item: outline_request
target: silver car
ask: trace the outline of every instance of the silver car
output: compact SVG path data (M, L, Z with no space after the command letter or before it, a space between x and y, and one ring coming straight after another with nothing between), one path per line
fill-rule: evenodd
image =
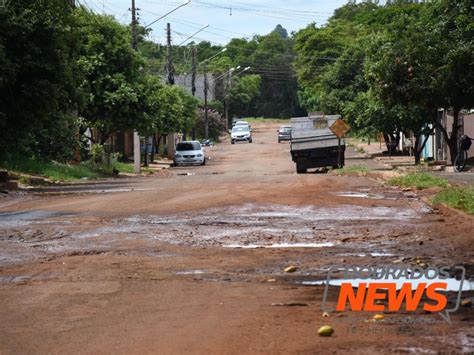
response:
M242 141L247 141L252 144L252 136L250 127L245 125L237 125L232 128L231 135L231 144L234 144L235 142Z
M203 149L201 145L198 141L183 141L177 145L175 153L174 161L174 165L177 166L181 165L194 164L205 165L206 161Z

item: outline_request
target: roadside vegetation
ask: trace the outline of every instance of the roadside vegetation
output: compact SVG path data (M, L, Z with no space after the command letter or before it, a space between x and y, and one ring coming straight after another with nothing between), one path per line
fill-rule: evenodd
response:
M462 211L469 214L474 214L474 187L468 187L450 186L447 180L445 179L434 177L427 173L412 173L404 176L393 178L387 181L388 185L408 188L425 189L435 187L444 188L434 196L430 201L435 205L440 204L444 204L448 206Z
M469 214L474 214L474 188L470 187L450 187L438 193L432 200L432 204L444 204L448 206L465 212Z
M408 188L414 188L420 190L435 187L443 187L443 188L448 186L448 181L445 179L435 177L427 173L419 172L411 173L403 176L397 177L392 178L387 181L387 185L394 186L398 186Z
M334 173L337 174L366 174L371 171L371 169L367 167L363 166L347 166L342 168L333 170Z
M115 175L117 173L133 173L133 165L128 163L116 162L109 164L93 164L90 160L76 164L68 163L64 163L53 161L42 161L32 158L16 157L3 162L0 167L6 169L15 174L22 174L38 176L54 181L69 181L81 179L98 179ZM24 177L21 181L28 184L28 179ZM145 173L150 173L150 169L144 169Z
M56 162L44 162L29 158L19 157L21 158L11 159L1 164L1 167L9 170L14 173L20 173L41 176L56 181L66 181L85 178L90 179L96 179L101 175L96 171L92 170L88 164L81 164L75 165ZM27 182L26 178L23 182Z

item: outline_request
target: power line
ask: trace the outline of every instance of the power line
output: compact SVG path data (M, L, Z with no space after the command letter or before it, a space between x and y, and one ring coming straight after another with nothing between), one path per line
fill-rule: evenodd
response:
M312 14L311 12L304 11L296 12L295 14L295 10L287 9L275 11L269 11L269 9L257 9L238 7L233 7L234 10L257 16L280 19L280 20L284 20L300 22L304 22L313 21L316 17L320 17L326 19L328 16L316 13ZM216 9L229 10L229 7L217 4L200 1L195 1L190 5L195 7L212 8ZM144 2L153 4L158 2L154 1L144 1ZM167 4L180 4L175 2L166 1Z

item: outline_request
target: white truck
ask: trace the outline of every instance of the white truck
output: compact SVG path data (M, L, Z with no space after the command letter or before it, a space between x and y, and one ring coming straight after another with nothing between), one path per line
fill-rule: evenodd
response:
M301 117L291 118L291 153L292 159L296 164L296 169L297 173L306 173L309 168L316 168L331 167L335 168L344 166L345 143L336 136L329 128L336 120L340 118L340 115L311 115L307 117Z

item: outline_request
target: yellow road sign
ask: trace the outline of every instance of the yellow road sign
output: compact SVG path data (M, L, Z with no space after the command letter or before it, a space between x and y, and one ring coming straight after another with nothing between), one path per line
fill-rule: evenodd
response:
M350 125L345 122L341 119L337 119L329 128L338 138L341 138L349 132L351 128Z

